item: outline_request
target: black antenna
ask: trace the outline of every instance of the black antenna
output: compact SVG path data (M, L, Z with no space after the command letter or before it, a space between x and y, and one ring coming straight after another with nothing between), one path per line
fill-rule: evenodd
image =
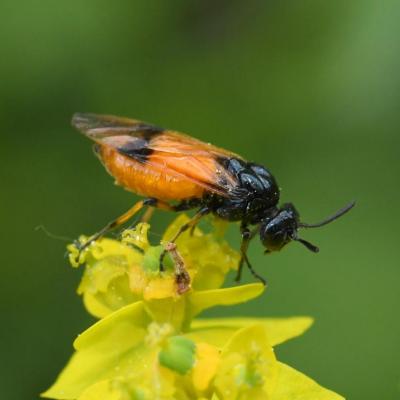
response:
M345 214L352 209L355 205L355 201L353 201L341 209L331 216L324 220L318 223L313 224L301 223L300 222L298 226L302 228L315 228L323 226L337 219Z
M300 238L293 239L303 244L306 248L315 253L317 253L319 252L319 248L316 246L305 240Z

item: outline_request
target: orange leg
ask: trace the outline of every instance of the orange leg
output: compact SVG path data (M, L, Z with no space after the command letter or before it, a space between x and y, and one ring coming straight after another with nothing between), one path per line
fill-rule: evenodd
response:
M173 206L163 201L151 198L147 198L138 202L121 216L110 222L103 228L98 232L91 236L85 243L80 246L80 252L89 246L89 245L103 236L108 232L113 229L125 223L141 210L143 207L148 206L149 208L144 215L142 221L146 221L150 218L154 208L162 209L168 211L179 211L181 206Z
M155 210L155 208L161 209L167 211L181 211L192 208L186 205L186 203L178 204L177 206L173 206L167 203L160 200L154 200L154 204L152 201L152 205L148 207L144 214L143 215L140 220L142 222L149 222Z
M80 253L89 246L89 245L103 236L108 232L113 229L125 223L141 210L143 207L148 206L149 208L144 215L142 221L147 221L151 216L155 207L167 211L181 211L192 208L195 205L190 202L183 202L175 206L169 204L163 201L156 199L152 198L148 198L138 202L121 216L110 222L103 228L98 232L91 236L86 242L79 246L79 251ZM188 227L194 226L191 223Z
M142 200L138 202L121 216L110 222L103 228L98 232L91 236L85 243L80 246L79 250L81 252L86 248L92 243L100 238L109 231L125 223L142 209L146 204L147 198L146 200Z
M151 206L149 206L141 218L140 221L144 223L148 223L152 216L155 210L155 208Z

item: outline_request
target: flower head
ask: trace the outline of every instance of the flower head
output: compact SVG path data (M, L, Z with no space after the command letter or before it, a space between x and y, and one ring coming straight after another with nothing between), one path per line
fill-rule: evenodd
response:
M93 243L79 255L78 245L73 244L68 246L71 264L75 267L85 263L85 271L77 293L83 295L84 303L89 312L100 319L123 306L139 300L151 301L172 298L179 302L182 293L191 290L202 290L219 288L222 284L228 271L237 268L239 258L239 254L231 248L221 236L221 228L206 234L197 228L192 232L186 232L178 239L176 248L168 247L169 241L183 224L188 221L188 216L180 215L170 226L163 236L162 241L163 245L151 245L148 239L149 224L140 223L133 229L124 230L120 241L103 238ZM190 282L186 288L182 289L176 273L177 257L184 261L184 271L187 275ZM160 271L160 256L166 247L170 254L166 258L164 273ZM86 238L81 236L80 242L85 242Z
M215 306L229 306L247 301L263 293L265 287L258 283L225 288L220 288L228 271L237 267L239 256L223 239L218 228L207 234L198 229L181 235L175 246L167 246L174 233L188 218L181 215L169 227L163 237L162 245L152 245L147 238L149 224L140 224L134 229L124 231L121 240L100 239L88 248L73 265L85 264L85 271L77 292L83 296L85 307L100 320L76 338L74 343L75 353L52 387L41 395L46 398L77 400L168 400L186 400L303 399L339 400L341 397L319 386L312 380L276 360L273 347L302 333L313 323L309 317L297 317L281 319L245 318L196 319L202 311ZM166 249L172 254L165 262L165 271L159 271L160 254ZM69 249L74 261L78 254L76 246L70 245Z

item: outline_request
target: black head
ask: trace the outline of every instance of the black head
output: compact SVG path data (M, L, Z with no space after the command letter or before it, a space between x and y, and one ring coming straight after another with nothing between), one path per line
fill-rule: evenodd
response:
M263 244L266 248L266 252L279 251L287 244L293 240L301 243L311 251L316 252L320 251L316 246L303 239L299 238L298 233L298 228L313 228L325 225L333 221L348 212L356 204L353 202L348 205L331 216L317 224L308 224L300 222L298 213L293 204L289 203L283 205L272 218L265 219L260 226L260 238Z

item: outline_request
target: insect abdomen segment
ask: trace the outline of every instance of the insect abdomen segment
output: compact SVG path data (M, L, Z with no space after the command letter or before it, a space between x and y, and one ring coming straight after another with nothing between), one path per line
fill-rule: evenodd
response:
M167 169L162 167L158 168L142 163L124 155L114 148L106 145L99 145L97 151L97 153L107 170L115 179L117 184L128 190L143 196L148 197L156 198L167 201L174 200L181 200L193 198L201 198L204 192L203 188L183 177L181 178L175 175L168 174Z

